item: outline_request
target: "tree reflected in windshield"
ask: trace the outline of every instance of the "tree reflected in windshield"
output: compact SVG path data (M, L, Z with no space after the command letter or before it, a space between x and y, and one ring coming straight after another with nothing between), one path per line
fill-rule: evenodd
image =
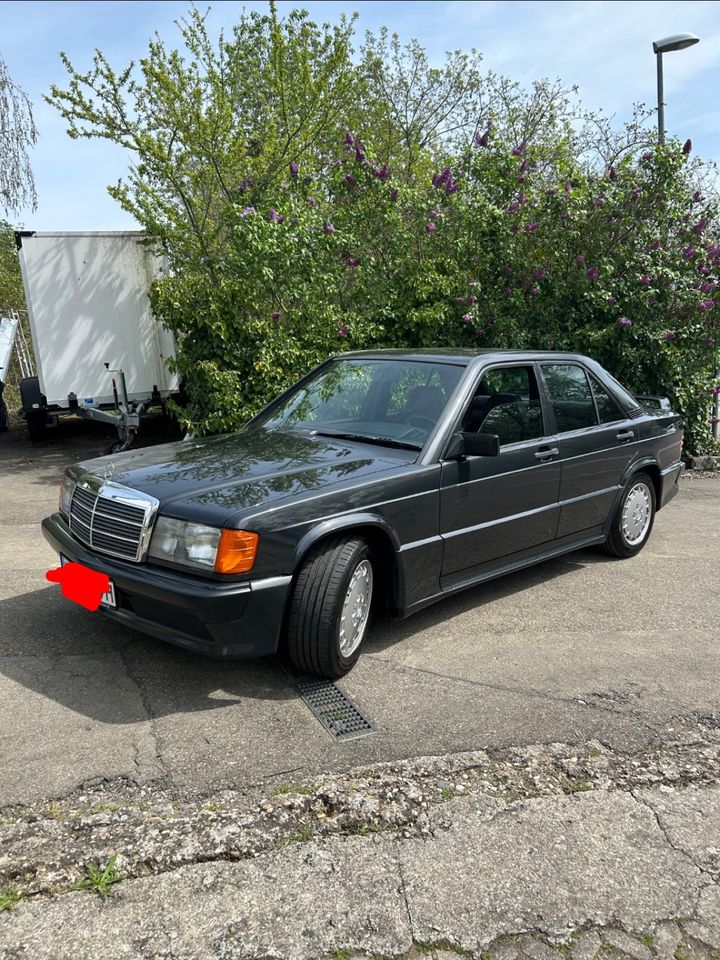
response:
M317 373L315 377L292 390L289 396L256 419L253 424L264 428L323 433L351 438L366 438L375 441L391 441L399 445L421 448L437 422L462 372L462 367L447 363L386 359L349 359L337 359Z

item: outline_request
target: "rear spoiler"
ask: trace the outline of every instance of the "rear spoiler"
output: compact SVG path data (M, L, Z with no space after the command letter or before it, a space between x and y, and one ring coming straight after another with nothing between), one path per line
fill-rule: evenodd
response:
M644 407L665 412L672 412L672 407L670 401L667 397L662 396L644 395L635 395L635 399Z

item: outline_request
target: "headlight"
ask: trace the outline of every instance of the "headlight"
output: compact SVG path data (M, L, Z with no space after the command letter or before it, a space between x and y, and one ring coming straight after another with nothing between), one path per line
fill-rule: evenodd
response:
M76 485L76 481L67 475L62 478L59 502L59 507L60 511L64 516L68 517L72 498Z
M156 521L149 549L148 556L191 567L198 567L213 570L221 531L217 528L160 516Z
M193 568L198 568L228 574L248 572L253 567L259 539L257 534L244 531L223 529L161 516L156 521L148 553L150 557Z

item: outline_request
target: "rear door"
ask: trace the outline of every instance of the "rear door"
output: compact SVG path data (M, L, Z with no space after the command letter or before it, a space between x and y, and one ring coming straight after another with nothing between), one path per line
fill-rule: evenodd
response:
M621 481L629 465L636 455L637 425L590 371L577 362L555 362L540 364L542 378L552 412L563 464L560 491L560 516L557 534L560 538L585 531L591 533L601 528L615 502Z
M468 457L464 459L443 461L441 471L441 530L444 546L441 586L448 587L480 574L484 565L551 541L555 537L559 513L560 466L558 444L549 427L534 364L498 365L483 374L462 416L458 429L499 435L501 451L497 457Z

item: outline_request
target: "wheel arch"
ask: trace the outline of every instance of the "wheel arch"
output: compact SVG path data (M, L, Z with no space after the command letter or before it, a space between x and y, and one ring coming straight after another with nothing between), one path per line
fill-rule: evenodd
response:
M632 477L641 471L649 475L652 481L655 494L655 507L656 513L660 509L662 497L662 487L663 483L661 471L657 461L648 457L633 463L628 470L623 478L622 487Z
M397 608L401 589L401 568L398 560L400 543L394 530L384 519L373 514L358 513L322 522L310 530L301 538L292 554L284 572L295 577L309 551L322 541L340 534L364 536L370 545L374 558L380 565L378 581L389 585L388 599Z

